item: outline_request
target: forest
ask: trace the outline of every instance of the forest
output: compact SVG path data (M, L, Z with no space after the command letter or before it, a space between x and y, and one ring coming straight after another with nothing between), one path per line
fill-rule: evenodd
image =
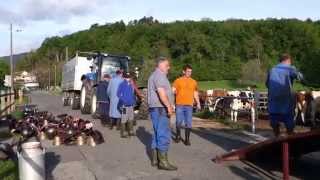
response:
M172 65L169 76L171 80L180 75L182 66L186 64L192 65L194 71L193 76L197 81L236 80L245 83L259 83L264 82L267 70L278 63L279 54L288 53L292 56L294 65L304 74L308 86L316 87L320 86L320 41L320 21L289 19L240 20L235 18L223 21L216 21L206 18L199 21L178 21L167 23L160 22L152 17L144 17L139 20L133 20L126 24L122 21L102 25L94 23L89 29L60 37L49 37L43 41L41 47L27 55L17 66L17 70L27 70L32 71L37 75L42 86L47 86L51 77L51 85L53 85L54 71L56 75L56 84L60 84L62 67L66 60L74 56L76 51L98 51L112 54L127 55L132 58L131 67L139 67L141 72L140 82L144 84L152 69L155 57L164 56L171 58ZM68 47L68 53L65 52Z

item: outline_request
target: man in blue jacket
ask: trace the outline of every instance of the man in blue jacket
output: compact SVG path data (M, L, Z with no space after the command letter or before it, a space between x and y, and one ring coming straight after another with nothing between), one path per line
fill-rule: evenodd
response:
M285 124L288 134L292 134L294 129L294 118L295 98L295 94L293 88L293 83L295 79L302 80L303 78L302 74L298 72L294 66L291 66L292 62L290 55L284 53L280 58L280 63L271 69L268 74L267 78L266 85L268 89L268 108L269 114L271 121L271 125L273 129L275 136L280 136L279 122L283 122Z
M124 74L124 80L119 86L118 90L117 95L119 99L118 108L120 109L121 115L121 120L120 133L122 138L126 138L127 136L125 133L126 125L127 123L128 131L128 136L134 136L135 134L133 129L134 111L134 106L136 102L135 91L131 78L129 74Z

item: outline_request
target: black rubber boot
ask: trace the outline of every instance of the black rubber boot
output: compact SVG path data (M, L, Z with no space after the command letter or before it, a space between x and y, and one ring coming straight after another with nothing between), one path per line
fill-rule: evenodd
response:
M176 135L175 142L178 143L181 141L181 131L179 127L177 127L176 130Z
M115 119L116 121L116 130L120 130L121 126L120 128L121 124L121 120L119 119Z
M128 121L128 135L131 136L135 136L135 133L133 123L132 121Z
M190 140L190 138L191 128L186 128L185 131L185 144L186 146L190 146L191 145Z
M280 135L280 128L278 124L276 127L273 127L273 130L275 137L279 137Z
M151 165L155 167L156 166L158 165L158 156L157 149L152 149L151 156Z
M115 119L114 118L110 118L110 130L114 130L113 129L115 123Z
M128 137L125 132L126 127L125 123L121 123L120 132L121 139L122 138L127 138Z
M169 163L168 158L168 156L166 152L164 153L158 152L158 160L159 158L158 168L163 170L172 171L176 171L178 168L175 166Z

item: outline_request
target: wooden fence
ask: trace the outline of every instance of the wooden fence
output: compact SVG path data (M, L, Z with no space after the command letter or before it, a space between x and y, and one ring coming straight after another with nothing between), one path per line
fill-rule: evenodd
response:
M12 89L9 89L5 90L0 90L0 117L4 116L11 113L11 112L15 111L15 94L13 90Z

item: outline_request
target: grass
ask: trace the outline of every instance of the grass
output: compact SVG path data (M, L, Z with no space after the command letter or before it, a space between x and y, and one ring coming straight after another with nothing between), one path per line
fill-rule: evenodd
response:
M3 180L17 180L19 179L18 168L17 164L16 164L11 160L7 160L3 161L0 161L0 179Z
M267 89L265 86L264 82L254 83L240 83L239 81L235 80L222 80L218 81L202 81L198 82L199 88L200 90L217 89L224 89L228 90L241 89L245 89L249 86L256 85L258 90L261 91L267 91ZM294 89L298 91L301 90L307 90L310 88L303 86L303 85L299 83L295 83L294 85Z

